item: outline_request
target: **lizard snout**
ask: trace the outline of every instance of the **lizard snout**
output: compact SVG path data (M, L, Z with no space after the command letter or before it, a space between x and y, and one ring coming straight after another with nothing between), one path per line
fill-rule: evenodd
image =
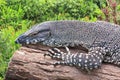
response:
M25 44L26 43L25 36L21 35L15 40L16 45L17 44Z
M19 40L17 38L15 41L16 44L19 44Z

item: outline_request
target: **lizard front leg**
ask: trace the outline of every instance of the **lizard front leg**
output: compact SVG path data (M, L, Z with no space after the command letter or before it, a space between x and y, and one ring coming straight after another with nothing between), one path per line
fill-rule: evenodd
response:
M75 66L75 67L83 69L89 71L87 70L91 70L96 69L100 67L105 55L106 55L106 51L105 48L97 47L93 48L91 48L87 54L83 53L79 53L73 54L70 53L70 54L65 53L60 51L59 49L55 48L49 50L49 55L47 54L49 56L53 58L61 59L61 61L58 61L53 64L56 65L62 65Z

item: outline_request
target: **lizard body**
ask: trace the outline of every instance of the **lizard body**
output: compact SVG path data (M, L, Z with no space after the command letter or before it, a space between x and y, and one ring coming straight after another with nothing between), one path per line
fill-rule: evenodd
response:
M88 54L79 53L75 54L70 54L64 53L56 49L49 50L49 54L45 54L53 58L59 58L63 60L59 62L54 63L56 64L71 65L82 68L87 70L91 70L100 67L102 62L106 62L115 64L119 66L120 66L120 26L110 23L101 21L95 22L83 22L75 20L71 21L64 20L66 21L50 21L44 22L40 24L33 26L32 28L21 35L20 35L16 41L16 43L25 44L38 44L38 43L49 46L54 47L70 47L81 46L86 48L87 50L88 48Z

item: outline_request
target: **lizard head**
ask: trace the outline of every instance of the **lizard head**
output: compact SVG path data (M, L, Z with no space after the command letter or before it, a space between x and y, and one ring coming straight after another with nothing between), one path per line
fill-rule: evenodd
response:
M45 25L38 24L38 25L33 26L31 29L22 34L16 39L15 43L22 44L33 44L40 43L44 41L48 38L49 38L50 34L50 31L49 26L45 26Z

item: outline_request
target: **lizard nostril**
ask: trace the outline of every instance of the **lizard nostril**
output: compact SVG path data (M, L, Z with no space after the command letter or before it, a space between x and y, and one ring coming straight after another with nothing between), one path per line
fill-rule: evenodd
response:
M18 44L19 43L18 39L14 41L16 42L14 43Z

